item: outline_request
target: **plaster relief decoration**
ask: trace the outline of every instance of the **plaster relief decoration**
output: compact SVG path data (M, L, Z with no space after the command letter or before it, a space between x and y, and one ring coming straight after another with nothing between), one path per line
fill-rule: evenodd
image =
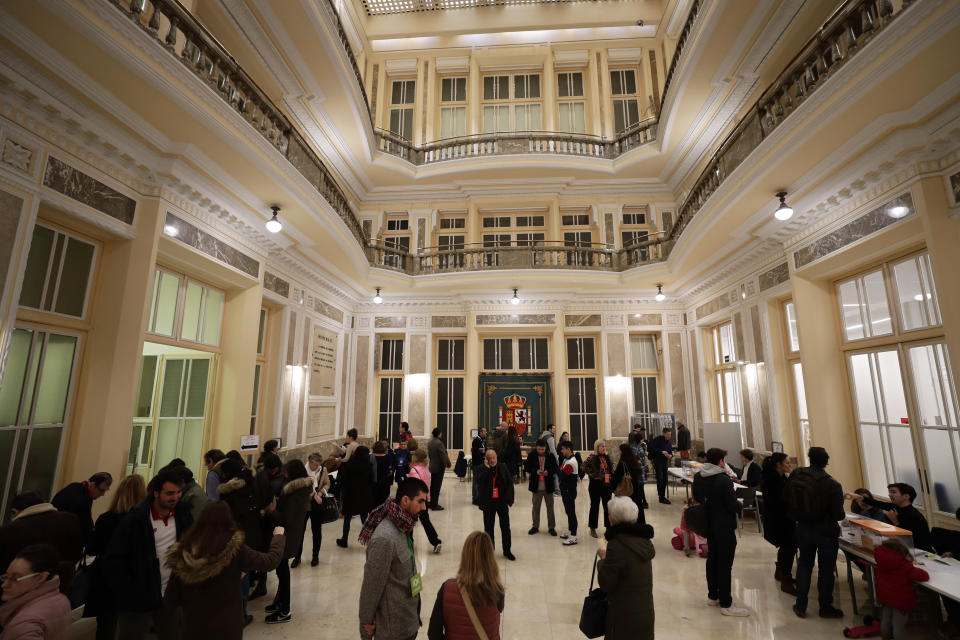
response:
M324 439L333 437L335 433L334 425L336 410L334 406L312 406L309 408L306 438L306 442L316 442Z
M426 328L426 317L422 316L416 316L411 319L411 327L418 328Z
M33 150L9 138L4 140L1 159L3 163L25 173L30 173L32 169L33 159L34 154Z
M432 316L431 321L431 328L466 328L466 318L463 316Z
M628 326L660 325L662 324L662 316L658 313L650 313L646 314L632 314L628 315Z
M851 222L820 238L793 253L795 268L801 268L852 243L875 233L902 220L910 218L916 214L911 194L907 192L862 215Z
M314 326L310 362L311 373L310 382L310 396L318 396L333 397L335 393L336 370L338 335L334 332L319 326Z
M481 314L476 316L476 325L553 325L557 322L554 314Z
M597 327L602 326L601 317L599 314L582 315L566 314L564 316L564 322L566 327L575 327L579 326L590 327Z
M624 316L621 314L610 314L606 316L605 321L606 326L611 327L620 327L624 326Z
M724 293L696 308L696 317L699 320L729 306L730 304L730 294Z
M173 239L189 246L219 261L253 277L258 279L260 266L258 261L223 241L181 219L168 211L166 214L164 234Z
M784 262L764 272L759 275L759 288L761 292L771 288L789 280L789 268L787 263Z
M264 288L277 294L284 298L289 298L290 284L285 280L265 270L264 275Z
M364 329L370 329L370 317L362 317L358 319L358 327Z
M683 314L671 314L666 316L666 325L683 325Z
M136 201L88 175L70 166L51 155L48 159L43 178L43 185L68 197L129 225L133 225Z
M343 324L344 312L332 305L318 298L314 299L313 307L315 311L325 316L334 320L339 324Z
M393 328L397 329L406 328L406 317L376 317L374 324L375 328Z

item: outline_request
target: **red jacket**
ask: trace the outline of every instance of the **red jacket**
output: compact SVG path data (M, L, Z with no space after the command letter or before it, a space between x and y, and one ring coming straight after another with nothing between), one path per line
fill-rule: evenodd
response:
M914 566L911 560L904 557L892 549L878 545L873 552L877 565L877 593L879 601L883 604L905 612L910 612L915 609L917 602L913 582L923 582L929 580L929 574L924 570Z
M455 579L448 579L440 588L431 618L428 633L429 640L440 638L447 640L478 640L479 636L476 632L465 606ZM483 607L479 608L475 607L475 612L489 640L500 640L499 630L500 618L500 611L498 606Z

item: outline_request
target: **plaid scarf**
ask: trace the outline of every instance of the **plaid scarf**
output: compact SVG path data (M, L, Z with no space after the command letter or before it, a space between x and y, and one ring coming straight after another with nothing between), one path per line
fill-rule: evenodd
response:
M365 546L369 541L375 530L382 520L387 517L402 531L406 533L412 532L417 520L408 514L395 499L390 498L381 505L370 512L359 536L359 540L360 544Z

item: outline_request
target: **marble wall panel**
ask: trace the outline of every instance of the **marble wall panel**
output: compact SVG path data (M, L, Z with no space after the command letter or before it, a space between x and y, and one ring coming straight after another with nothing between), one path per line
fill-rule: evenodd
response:
M742 316L739 312L733 314L733 331L735 354L735 360L744 360L746 357L744 346L744 336Z
M0 234L0 283L0 296L9 287L11 294L16 280L16 274L10 278L13 268L12 262L14 246L16 242L23 204L23 199L8 192L0 191L0 227L4 232Z
M731 305L729 294L724 293L697 307L696 310L696 316L698 320L708 316Z
M626 345L625 334L615 333L611 333L606 335L607 353L607 376L619 375L628 376L626 361Z
M290 288L290 283L287 281L265 270L264 275L264 288L273 292L285 298L289 298Z
M427 373L427 340L428 336L424 334L415 334L409 337L409 364L410 362L409 373L414 374Z
M691 334L691 340L690 359L692 371L693 389L694 397L693 402L694 418L698 418L702 421L704 415L702 403L701 390L701 377L704 375L700 368L698 351L693 340L694 336Z
M344 312L336 307L320 299L314 299L314 310L322 315L332 319L339 324L343 324Z
M847 224L805 246L793 253L795 268L800 268L813 262L850 244L879 231L904 219L914 216L916 212L910 191L864 214ZM892 217L890 211L897 207L904 207L898 213L898 217Z
M426 421L426 403L427 385L408 390L407 418L412 432L417 437L425 436L433 425L428 425Z
M476 316L476 325L553 325L557 322L554 314L480 314Z
M582 315L578 314L564 314L564 322L566 327L574 327L578 326L597 327L602 326L602 322L601 315L597 314Z
M368 381L370 336L362 335L356 337L356 348L354 390L354 402L353 425L347 426L363 429L366 424L366 415L368 395Z
M615 246L616 244L614 234L614 213L604 213L604 220L605 242L610 246Z
M335 426L336 408L330 404L325 406L313 406L309 407L307 424L305 437L303 441L307 443L311 443L333 438L335 434Z
M740 378L742 405L742 432L745 438L744 446L750 448L755 447L755 442L753 430L753 417L751 397L753 386L747 373L747 366L742 367L738 367L738 374Z
M431 316L431 327L436 328L466 328L466 317L462 316Z
M70 166L53 156L49 156L43 177L44 185L70 198L95 209L129 225L133 224L136 207L136 201L90 176Z
M615 437L624 437L628 436L630 429L630 420L628 399L629 385L621 388L611 390L609 399L611 435Z
M339 399L339 404L341 408L339 413L340 421L340 433L345 432L347 427L345 425L348 413L344 405L344 399L348 388L350 367L348 366L349 360L349 348L350 342L348 337L340 340L342 354L338 363L340 363L341 376L340 387L337 391L337 396Z
M670 383L673 411L679 421L687 422L685 398L685 389L683 363L682 334L678 332L668 332L667 341L671 370Z
M418 250L422 251L426 246L426 218L419 218L417 221L417 244ZM424 119L424 126L426 126L426 119Z
M759 288L761 292L771 288L789 280L789 269L788 264L784 262L759 275Z
M400 316L401 317L393 316L388 317L375 317L374 324L375 328L394 328L398 329L406 327L406 317Z
M773 440L770 401L768 393L768 382L767 378L768 372L765 361L765 356L763 346L763 331L759 306L755 305L750 308L751 320L754 330L754 336L757 367L757 379L759 402L759 417L761 421L764 440L764 449L769 448L769 443Z
M223 241L172 214L173 213L166 212L165 227L176 229L176 235L168 234L166 235L201 252L221 262L237 269L255 278L259 277L260 263L256 260Z

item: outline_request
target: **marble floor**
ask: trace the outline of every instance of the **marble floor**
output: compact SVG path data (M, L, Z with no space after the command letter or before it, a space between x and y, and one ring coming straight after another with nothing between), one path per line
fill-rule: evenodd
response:
M815 592L810 617L800 621L792 612L793 599L780 591L772 576L776 550L761 538L753 521L746 521L739 543L733 571L734 601L752 611L749 618L726 617L707 605L703 558L689 557L671 547L672 529L679 524L683 488L673 488L673 505L658 505L654 487L647 485L647 497L654 496L646 517L656 532L654 543L657 553L653 563L657 637L769 640L841 638L844 626L863 623L854 620L843 560L839 560L839 606L846 614L842 621L817 618ZM577 504L581 527L580 544L568 548L546 533L546 512L542 513L541 533L531 536L526 533L531 525L531 494L519 484L511 517L516 562L510 562L497 553L507 589L505 610L502 619L503 640L577 640L583 638L577 627L583 598L587 593L594 554L602 539L592 539L586 526L589 502L583 482ZM245 638L302 638L340 640L358 638L357 602L363 573L364 549L356 541L360 525L355 518L348 550L337 547L333 540L340 535L341 522L325 525L319 567L309 567L309 552L304 557L305 563L292 571L292 622L276 625L265 625L263 608L271 601L275 584L272 580L270 594L249 604L256 621L246 629ZM442 554L434 555L421 528L415 530L417 560L424 582L421 639L426 639L426 627L440 583L455 575L459 562L459 543L470 530L482 530L482 514L471 503L471 485L448 474L439 500L446 510L430 514L443 543ZM565 531L566 518L557 498L558 531ZM866 596L862 581L858 578L858 600ZM309 528L304 548L310 549Z

